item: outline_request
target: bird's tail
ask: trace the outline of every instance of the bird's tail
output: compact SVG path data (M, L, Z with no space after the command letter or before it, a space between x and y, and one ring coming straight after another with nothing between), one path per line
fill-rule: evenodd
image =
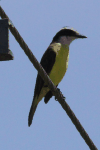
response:
M36 104L34 100L33 100L30 110L28 118L28 125L29 127L32 123L33 117L37 107L38 103Z

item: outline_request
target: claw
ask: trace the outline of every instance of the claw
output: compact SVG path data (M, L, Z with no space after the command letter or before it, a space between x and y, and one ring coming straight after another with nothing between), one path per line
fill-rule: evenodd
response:
M62 93L59 88L56 89L63 95ZM55 97L56 102L57 100L56 95ZM65 97L63 96L63 100L65 100Z

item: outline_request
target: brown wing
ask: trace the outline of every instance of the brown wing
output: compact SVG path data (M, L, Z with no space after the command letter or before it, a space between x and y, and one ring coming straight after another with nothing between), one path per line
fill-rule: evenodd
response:
M40 62L40 63L48 75L52 69L53 66L55 62L56 57L56 53L51 49L53 48L48 48L44 54ZM39 74L37 76L35 88L34 93L34 99L36 95L39 95L42 88L44 84L44 81Z
M51 49L53 48L48 48L44 54L42 58L40 63L48 75L52 69L53 66L55 62L56 57L56 53ZM41 90L44 85L44 82L40 75L38 74L37 76L36 83L35 87L33 100L30 110L28 120L28 125L30 126L32 122L33 117L37 107L36 103L34 106L34 100L36 96L39 96Z

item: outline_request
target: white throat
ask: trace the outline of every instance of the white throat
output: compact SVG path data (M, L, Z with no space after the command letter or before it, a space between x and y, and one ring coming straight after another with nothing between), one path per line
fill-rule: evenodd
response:
M65 37L67 36L61 36L59 39L59 43L63 44L64 45L68 45L69 46L71 42L75 39L77 38L70 36Z

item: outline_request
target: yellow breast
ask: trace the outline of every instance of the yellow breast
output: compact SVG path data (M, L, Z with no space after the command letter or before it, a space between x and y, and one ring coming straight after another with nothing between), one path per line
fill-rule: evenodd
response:
M53 49L56 53L56 60L51 72L50 73L49 77L50 77L52 81L55 85L59 84L60 80L61 81L65 74L68 67L69 52L69 48L68 45L61 45L60 43L56 43L51 45Z

